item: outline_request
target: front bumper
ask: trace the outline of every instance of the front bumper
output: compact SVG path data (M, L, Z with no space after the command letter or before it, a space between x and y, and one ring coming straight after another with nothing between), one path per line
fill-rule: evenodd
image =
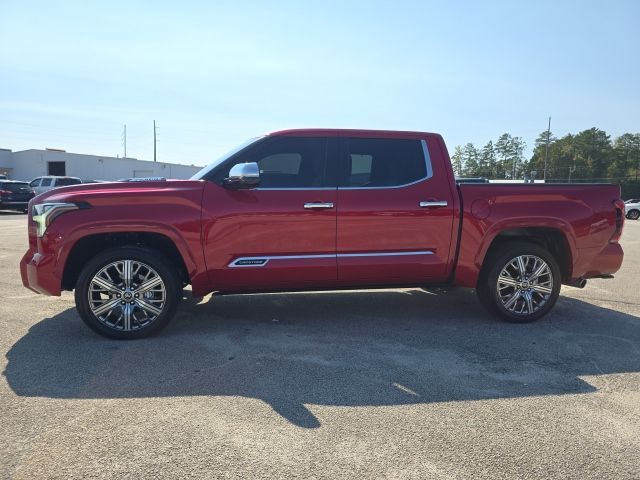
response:
M23 285L27 288L37 293L47 295L60 296L61 292L61 280L60 276L56 271L56 260L54 254L42 254L30 248L23 257L20 263L20 269Z

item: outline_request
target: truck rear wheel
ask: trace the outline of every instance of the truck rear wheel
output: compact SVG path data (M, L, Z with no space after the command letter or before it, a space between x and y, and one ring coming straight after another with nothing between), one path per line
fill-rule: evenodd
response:
M497 314L507 321L514 323L526 323L534 321L547 314L558 300L561 284L561 271L555 258L544 248L536 244L524 242L516 242L502 246L488 256L478 283L477 292L481 303L491 311Z
M77 280L75 292L76 307L82 319L91 329L104 336L117 339L130 339L146 337L159 331L170 321L174 314L179 300L179 285L175 270L161 252L135 247L118 247L100 253L84 267Z

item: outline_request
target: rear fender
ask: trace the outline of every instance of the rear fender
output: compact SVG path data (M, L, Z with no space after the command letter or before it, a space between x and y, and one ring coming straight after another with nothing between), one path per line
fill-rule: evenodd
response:
M482 223L472 218L470 222L476 225L465 225L468 217L463 221L463 233L461 243L463 247L460 257L456 277L455 284L475 288L487 254L497 237L502 233L510 230L526 228L545 228L559 231L565 238L571 254L571 259L577 259L576 235L570 224L562 219L550 217L523 216L501 220L493 224L485 232L477 231L482 229ZM474 253L469 246L465 247L465 242L469 242L481 235L481 238ZM474 232L464 232L470 229ZM572 267L572 261L568 266Z

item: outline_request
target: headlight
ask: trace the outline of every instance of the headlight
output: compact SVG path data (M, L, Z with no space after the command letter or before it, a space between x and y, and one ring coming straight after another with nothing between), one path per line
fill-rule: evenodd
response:
M33 205L32 210L32 219L37 225L37 236L42 237L45 233L48 227L56 217L66 212L76 210L81 208L80 205L73 203L43 203L41 204Z

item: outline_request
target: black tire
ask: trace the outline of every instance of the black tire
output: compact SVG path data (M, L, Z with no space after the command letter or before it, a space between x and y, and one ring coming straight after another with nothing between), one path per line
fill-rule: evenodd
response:
M559 296L561 285L561 271L557 261L546 249L534 243L523 242L504 243L498 248L496 248L486 257L476 290L481 304L491 312L512 323L527 323L532 322L546 315L554 306ZM541 305L531 313L518 313L506 308L498 293L498 278L502 270L518 256L536 256L548 265L552 282L551 291L544 301L540 301ZM535 294L535 285L530 286L537 298L542 298L540 294ZM512 287L514 291L506 290L507 294L516 294L516 287ZM518 297L517 302L525 302L525 297ZM527 294L526 288L523 294Z
M629 219L634 220L638 220L640 217L640 210L634 209L628 212L626 216Z
M101 252L95 257L82 269L76 283L75 294L76 307L80 316L87 326L96 332L104 336L115 339L136 339L151 336L165 327L174 315L180 299L178 294L180 285L175 268L169 260L159 251L133 246L128 247L118 247ZM108 325L94 314L89 303L89 290L93 277L109 264L123 260L132 260L152 268L163 283L165 299L160 312L153 320L144 326L135 325L135 315L132 314L133 321L129 321L132 329L126 330L121 327ZM138 314L145 313L137 305L130 308L138 308ZM121 307L116 304L114 316ZM140 298L144 301L148 301L142 293ZM107 301L115 300L115 294Z

